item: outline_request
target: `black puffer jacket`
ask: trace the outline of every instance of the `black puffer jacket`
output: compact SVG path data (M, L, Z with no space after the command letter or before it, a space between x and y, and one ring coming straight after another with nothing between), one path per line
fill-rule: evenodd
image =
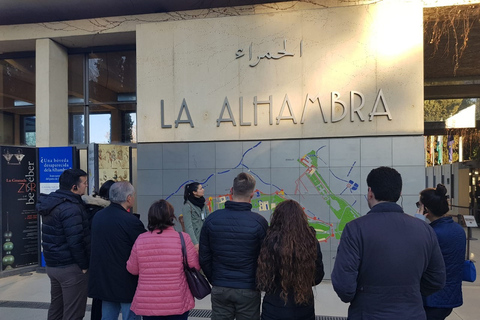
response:
M266 219L257 213L250 211L253 206L249 203L227 201L224 209L218 210L209 215L205 221L201 230L199 258L201 267L211 284L216 286L240 289L256 289L256 277L257 261L261 246L265 237L268 226Z
M80 196L65 190L58 190L47 195L41 194L37 201L36 209L42 217L42 241L44 257L47 267L56 267L76 264L82 269L88 269L89 265L90 249L90 230L88 220L83 202Z

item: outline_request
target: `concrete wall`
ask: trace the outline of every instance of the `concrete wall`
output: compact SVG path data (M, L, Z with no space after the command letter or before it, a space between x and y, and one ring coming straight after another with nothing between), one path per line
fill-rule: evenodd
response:
M278 13L137 25L138 106L138 142L208 141L389 135L423 135L423 57L422 8L417 5L394 2L381 2L375 5L325 9L305 10ZM409 24L402 23L408 15Z
M228 197L235 176L241 171L250 172L256 179L257 192L253 202L253 210L269 219L275 205L284 199L294 199L301 204L320 238L328 278L333 265L337 246L345 223L369 211L366 199L367 189L366 178L371 169L380 166L392 166L402 174L403 184L402 197L398 202L408 214L414 214L416 210L415 203L418 199L418 194L424 187L424 161L422 152L412 153L411 150L421 149L423 145L423 137L386 137L319 139L269 140L253 141L166 143L142 143L138 145L138 212L146 223L148 209L153 202L160 199L166 199L174 206L177 217L181 212L183 204L184 185L197 180L204 186L205 195L213 210L221 208ZM316 184L309 178L314 174L322 184ZM309 167L302 165L307 158Z
M67 52L65 48L49 39L38 39L36 45L36 106L36 147L61 146L68 146L68 57Z
M415 213L418 193L425 185L423 122L423 31L421 6L396 2L381 2L373 5L304 10L290 10L275 13L145 24L137 25L137 45L138 211L145 222L149 206L156 200L164 197L174 205L177 215L181 212L185 184L194 181L203 183L212 210L221 208L227 198L234 177L241 171L248 171L256 177L258 191L254 200L254 210L269 218L275 205L283 199L296 199L304 207L321 240L327 274L333 265L337 246L345 223L368 212L365 178L371 169L380 166L393 166L402 174L404 186L400 203L409 214ZM312 185L312 175L316 175L320 184ZM409 25L403 23L408 17Z

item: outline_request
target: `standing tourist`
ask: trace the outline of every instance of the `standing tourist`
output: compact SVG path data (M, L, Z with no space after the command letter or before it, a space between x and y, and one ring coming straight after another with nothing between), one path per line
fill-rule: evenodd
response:
M109 190L111 186L115 182L112 180L108 180L103 183L99 190L98 194L94 194L93 196L86 195L82 195L82 199L85 203L90 229L93 218L97 212L109 206L110 205L109 196ZM91 320L101 320L102 316L101 310L102 306L101 301L102 300L94 298L92 301L91 312Z
M321 249L315 235L315 230L309 226L307 218L301 206L295 200L285 200L276 207L265 239L262 245L258 262L257 276L258 288L266 293L263 300L261 320L315 320L314 299L312 286L319 284L323 278L324 272Z
M189 311L196 305L188 286L183 267L183 260L182 247L179 233L173 228L175 218L173 206L165 200L159 200L151 205L148 212L148 231L140 235L133 246L130 257L127 263L127 268L130 273L139 276L138 285L131 308L135 314L142 315L144 320L187 320ZM188 233L182 233L184 238L188 265L199 270L198 254L193 245Z
M466 252L466 237L464 229L450 217L446 216L449 210L448 200L446 195L447 191L444 185L438 184L436 188L427 188L420 192L420 199L417 203L418 209L418 213L422 214L431 222L430 225L436 233L445 264L446 270L446 284L443 289L431 295L424 297L424 308L427 316L427 320L443 320L452 313L453 308L463 305L462 292L462 270Z
M59 179L60 189L47 195L40 195L37 202L36 209L42 217L42 243L47 275L50 279L51 287L51 301L48 313L48 320L79 320L84 318L87 299L88 276L86 271L89 267L90 245L90 232L88 219L81 196L85 193L87 186L87 173L79 169L68 169L63 172Z
M402 208L396 204L401 194L402 186L401 176L394 168L380 167L370 171L367 177L368 194L366 199L371 210L365 215L347 223L342 233L332 274L332 284L341 300L350 304L348 315L349 320L363 319L376 320L404 320L408 319L423 320L427 318L423 307L422 295L429 295L443 288L445 284L445 268L435 231L424 222L404 213Z
M204 192L203 186L197 182L193 182L185 186L184 197L184 205L182 209L182 213L185 230L189 235L195 247L198 252L199 245L199 241L200 233L203 223L207 216L209 212L207 207L205 203Z
M109 190L111 186L115 182L112 180L107 180L100 188L98 194L90 195L82 195L82 200L84 201L90 225L91 225L94 216L97 212L106 207L110 205L109 196Z
M232 201L226 201L224 209L217 210L207 217L202 229L200 239L200 264L207 278L213 286L211 294L212 310L212 320L232 319L243 320L260 320L260 308L261 296L256 287L256 279L257 261L261 246L266 234L268 224L265 218L258 214L251 211L252 207L251 200L254 196L255 180L249 173L241 173L234 179L232 191Z
M117 320L121 312L123 320L141 319L129 309L137 286L138 277L129 273L126 268L126 263L129 257L133 245L138 236L145 231L143 223L129 211L133 207L135 200L135 189L128 181L115 182L110 188L109 195L111 203L108 207L96 213L92 223L92 248L89 287L88 293L90 297L102 300L102 320Z

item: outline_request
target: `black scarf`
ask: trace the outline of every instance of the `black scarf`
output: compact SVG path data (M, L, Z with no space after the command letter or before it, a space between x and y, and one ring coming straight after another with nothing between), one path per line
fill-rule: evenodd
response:
M199 198L196 197L192 194L188 196L188 200L194 205L200 208L201 209L203 209L206 200L205 199L203 196Z

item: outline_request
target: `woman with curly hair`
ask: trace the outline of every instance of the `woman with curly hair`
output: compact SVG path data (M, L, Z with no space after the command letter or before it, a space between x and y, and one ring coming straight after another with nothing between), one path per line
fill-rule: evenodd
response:
M265 291L262 307L262 320L296 319L300 320L315 319L314 300L312 286L319 284L323 280L324 270L320 246L315 236L315 230L309 226L307 217L299 203L293 200L285 200L275 208L267 234L261 248L258 260L257 277L258 290Z
M423 297L425 313L426 311L427 320L441 320L446 318L452 312L453 308L463 305L462 292L462 269L466 253L466 237L464 229L457 223L453 221L452 217L446 216L449 210L449 206L446 194L447 191L444 185L438 184L436 188L427 188L420 192L420 199L417 203L418 213L423 215L430 221L430 225L436 233L445 264L446 272L446 283L443 289L429 296Z

